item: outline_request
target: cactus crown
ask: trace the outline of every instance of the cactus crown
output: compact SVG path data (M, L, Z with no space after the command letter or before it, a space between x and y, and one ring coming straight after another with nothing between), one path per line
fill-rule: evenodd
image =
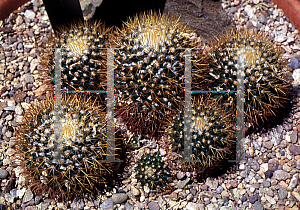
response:
M116 81L115 86L118 94L117 105L120 106L117 111L130 130L137 135L141 135L157 133L162 124L165 122L165 118L174 114L174 110L183 104L184 88L184 51L177 49L192 47L196 45L194 37L190 36L190 31L185 24L179 22L179 20L168 16L149 12L137 16L125 23L122 29L117 33L115 42L117 47L115 58L116 64L115 75Z
M75 95L69 96L65 94L62 99L62 114L60 123L61 127L61 142L56 139L54 130L59 128L56 124L56 115L54 111L54 101L52 96L41 102L37 102L30 108L25 116L25 123L19 127L18 137L19 141L18 151L20 155L21 166L24 170L24 174L28 177L34 189L38 193L48 193L52 196L56 196L69 198L73 196L80 196L88 192L93 192L99 187L101 183L105 183L107 177L113 173L112 168L112 163L101 162L107 158L106 114L103 107L96 103L91 101L91 98ZM57 159L57 150L61 146L61 159Z

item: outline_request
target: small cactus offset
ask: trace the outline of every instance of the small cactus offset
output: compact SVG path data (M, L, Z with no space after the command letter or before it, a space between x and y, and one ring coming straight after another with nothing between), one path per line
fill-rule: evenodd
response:
M168 128L170 149L180 155L183 159L183 166L194 168L201 170L206 168L215 166L217 162L228 157L227 155L234 152L233 149L235 142L235 131L233 130L234 120L232 113L223 109L213 100L208 97L200 96L202 97L194 97L192 104L192 115L190 119L184 119L184 114L183 110L175 117ZM185 133L185 126L184 125L185 121L190 122L191 130L191 139L188 146L190 146L190 157L184 157Z
M173 115L176 110L184 103L184 70L185 62L184 48L190 48L195 47L197 42L194 36L190 35L192 31L188 29L186 24L179 22L179 20L164 14L159 14L152 12L148 12L134 17L133 19L129 19L117 33L115 42L116 46L115 62L116 66L115 71L115 86L117 93L116 114L120 115L130 131L136 135L149 135L153 136L159 134L159 128L163 125L167 118Z
M285 106L289 102L289 98L291 87L291 82L289 78L290 71L287 68L287 61L282 56L282 52L266 34L262 34L255 31L247 31L235 30L225 34L212 43L212 48L206 56L206 65L202 65L202 67L193 79L193 82L200 84L197 89L216 91L237 91L237 75L239 59L237 55L238 50L245 50L243 65L241 65L244 69L244 76L245 98L244 108L245 112L245 121L255 126L259 125L269 117L277 114L280 108ZM229 93L220 94L224 100L232 104L234 110L236 106L236 94L227 92Z
M77 23L67 27L62 27L60 31L56 35L48 44L48 48L45 52L45 55L42 60L42 64L45 70L41 72L41 76L48 82L54 84L55 62L55 49L58 48L61 50L61 67L62 65L61 74L62 88L70 90L106 90L106 77L107 73L106 66L106 57L107 51L106 49L109 45L109 33L110 29L105 29L104 25L99 22L86 22L82 23Z
M81 196L85 193L92 193L106 182L107 178L113 175L113 163L104 162L107 158L106 114L103 107L97 103L93 102L90 97L64 94L62 98L62 116L60 121L61 131L60 135L62 143L57 142L54 129L56 129L56 115L54 111L54 98L50 97L41 102L36 101L27 112L25 116L25 123L18 127L18 139L19 143L17 148L21 167L23 168L24 174L37 194L48 193L50 197L69 198L75 196ZM116 132L116 159L118 159L120 140L119 134ZM61 159L57 155L58 147L61 147Z
M142 186L140 187L148 186L151 191L161 191L165 188L168 181L171 177L171 174L169 168L167 165L166 161L164 161L159 152L155 152L152 154L149 152L145 152L137 161L136 166L134 169L135 173L136 173L135 177L138 181L138 183Z

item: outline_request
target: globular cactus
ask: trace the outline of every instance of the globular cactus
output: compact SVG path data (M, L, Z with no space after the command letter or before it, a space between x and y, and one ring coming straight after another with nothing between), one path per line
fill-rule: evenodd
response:
M237 77L238 65L242 67L244 71L243 81L242 82L245 89L243 94L245 99L244 105L245 115L245 121L254 126L260 125L271 116L278 114L280 108L284 107L289 101L289 96L291 92L291 81L289 77L290 72L287 68L287 61L283 57L283 53L281 49L275 45L274 41L269 38L267 34L259 33L255 31L247 31L235 30L224 34L211 44L212 48L206 55L206 63L202 63L202 65L193 78L193 82L198 85L196 89L215 91L237 91L237 86L238 82ZM237 94L227 92L217 95L222 96L223 102L228 101L235 111ZM244 59L239 65L240 56L238 58L238 51L244 49Z
M167 121L166 119L174 115L177 108L181 107L184 102L185 84L184 72L185 62L184 48L190 48L195 47L197 42L195 37L191 33L186 24L179 22L179 20L164 14L159 14L152 12L142 14L138 15L124 23L123 28L117 32L115 42L115 86L117 97L116 110L116 114L122 118L130 131L136 135L159 135L160 127Z
M56 114L54 110L54 97L49 97L41 102L36 101L27 112L25 116L25 123L18 127L18 155L20 164L23 169L26 179L37 193L48 193L51 197L59 196L59 198L70 198L74 196L81 196L85 193L92 193L106 183L107 179L113 175L113 171L114 163L104 162L107 158L108 143L106 131L106 115L105 108L92 100L88 96L70 95L64 94L61 101L62 107L62 115L60 123L61 129L61 144L56 140L55 133ZM115 141L116 147L115 152L118 160L120 152L121 138L117 130ZM61 159L57 154L59 148L61 148Z
M135 177L138 181L138 182L141 187L148 186L151 191L161 191L165 188L171 177L170 169L169 168L166 161L164 161L159 152L150 153L149 151L145 153L137 160L136 165L134 169L135 175L136 173Z
M44 69L41 73L41 77L46 81L54 85L55 63L55 49L58 48L61 50L61 74L62 88L69 90L106 90L106 79L107 71L106 67L107 57L107 47L109 47L109 35L110 29L106 29L102 23L98 22L84 22L82 23L76 23L70 26L62 27L59 32L56 33L55 38L50 39L47 48L44 53L41 64Z
M207 96L193 97L192 106L192 114L189 119L184 119L184 113L183 108L179 113L170 123L168 130L169 136L168 142L172 151L175 152L181 156L182 166L189 168L197 168L197 170L202 170L211 167L217 166L218 162L229 157L228 154L234 153L235 137L235 132L233 128L234 124L234 118L231 112L219 106L218 103ZM188 145L191 148L190 151L189 157L185 157L185 137L184 139L185 131L185 121L190 123L191 139Z

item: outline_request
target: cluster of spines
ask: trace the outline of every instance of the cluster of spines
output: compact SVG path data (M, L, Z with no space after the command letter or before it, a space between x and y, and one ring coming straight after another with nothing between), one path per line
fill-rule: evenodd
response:
M91 101L91 98L75 95L67 96L65 93L62 100L61 136L62 140L61 145L61 159L57 154L59 146L54 131L56 120L56 115L54 111L54 101L53 97L48 98L42 102L36 102L28 111L25 117L25 123L19 127L18 137L19 137L18 151L21 164L24 170L24 174L30 182L34 190L38 193L48 193L52 196L58 196L61 198L69 198L75 196L82 196L84 193L93 192L106 182L106 179L113 174L113 163L105 162L107 155L106 114L103 107L96 103ZM116 137L116 147L120 146L119 133ZM118 148L115 154L119 154Z
M118 32L116 44L117 48L115 58L116 67L115 72L115 85L118 96L117 103L118 107L117 114L119 114L130 130L136 135L157 133L168 117L173 115L176 109L182 106L184 95L184 48L190 48L196 46L195 38L190 36L191 31L177 19L162 15L150 12L135 17L124 24L123 29Z
M223 35L212 44L212 48L206 57L207 65L197 73L198 77L195 81L203 82L196 88L214 91L229 91L221 95L224 101L228 99L235 109L237 95L231 92L237 91L238 79L237 75L239 65L244 71L244 78L243 85L245 88L245 104L244 106L246 121L252 124L257 124L261 121L266 120L269 116L273 116L277 113L279 108L287 104L291 86L290 80L288 77L287 63L282 57L282 52L272 41L266 34L261 34L255 31L243 31L237 30ZM244 50L244 60L238 57L238 51ZM237 63L241 60L242 64Z
M213 167L216 162L225 158L229 154L233 152L231 150L235 142L233 126L234 120L231 112L222 110L216 101L202 97L194 97L192 105L192 115L190 119L184 119L183 110L174 118L168 130L169 132L169 143L172 151L181 155L185 161L184 163L189 166L201 168ZM189 157L184 157L185 151L184 147L185 145L185 122L190 123L191 139L189 143L190 151L191 153Z
M136 174L135 177L138 181L138 183L142 186L140 187L148 186L150 190L155 191L159 191L163 190L171 176L170 170L169 169L166 164L166 163L161 156L159 152L155 152L151 154L150 152L145 152L136 162L136 166L134 169Z
M48 45L48 49L42 63L45 67L45 71L42 71L42 77L48 82L54 84L55 64L55 49L61 49L61 67L62 65L61 76L62 88L69 90L106 90L106 59L107 49L104 49L110 46L109 39L110 29L106 29L100 22L85 22L83 23L79 23L66 27L61 28L59 32L57 32L56 36ZM50 68L52 72L48 72Z

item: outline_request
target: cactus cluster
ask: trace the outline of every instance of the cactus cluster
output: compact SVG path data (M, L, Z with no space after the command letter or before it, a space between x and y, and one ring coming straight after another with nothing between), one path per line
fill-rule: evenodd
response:
M93 192L99 187L101 183L105 183L107 177L113 175L113 163L104 162L107 158L106 114L102 106L92 101L90 97L64 94L62 98L62 116L60 121L61 125L61 159L57 155L58 148L55 132L56 115L54 109L54 100L52 96L41 102L37 102L32 105L25 116L25 123L20 125L18 133L19 140L18 149L20 156L24 173L31 182L37 193L47 193L67 198L89 192ZM116 132L116 146L119 146L120 138ZM117 158L120 150L116 149Z
M149 152L145 152L136 162L136 166L134 169L136 174L135 177L138 181L138 183L142 186L140 187L148 186L150 190L155 191L160 191L166 187L166 183L167 184L171 174L170 171L162 157L161 157L159 152L155 152L152 154Z
M75 24L68 27L62 27L55 37L49 44L42 62L46 71L42 71L42 77L48 82L54 84L55 62L55 49L58 48L61 50L61 67L62 65L61 76L62 88L69 90L106 90L106 57L107 51L106 49L109 45L109 38L108 38L110 29L106 29L102 23L98 22L85 22ZM49 68L51 72L49 75Z
M185 63L184 48L193 48L196 44L195 37L190 36L191 30L177 19L168 16L150 12L136 16L124 23L123 28L117 33L115 43L116 43L115 66L115 88L117 92L117 104L116 114L118 114L131 132L137 135L157 135L167 118L175 114L177 108L182 107L184 96L184 67Z
M270 116L274 116L278 112L279 108L283 107L288 103L291 87L291 83L288 77L287 62L282 56L283 54L281 50L266 34L262 34L256 31L247 31L233 30L221 36L212 44L212 48L206 57L206 65L202 65L202 67L196 75L199 77L194 79L195 83L203 83L196 88L204 90L219 91L237 91L237 85L238 62L240 58L238 56L238 50L245 50L242 68L244 69L244 81L245 95L245 101L244 105L245 115L245 122L256 125L265 120ZM236 106L236 94L228 92L222 94L223 100L231 103L234 110Z
M178 153L186 160L185 164L192 167L203 168L212 167L218 161L225 158L228 154L233 152L232 148L235 142L235 137L233 128L234 124L234 120L232 112L223 110L214 100L212 100L208 97L200 96L202 97L194 97L192 104L192 115L190 119L184 119L184 113L183 109L177 116L175 116L168 130L169 132L169 143L172 151ZM189 144L191 151L190 157L184 157L185 134L184 131L185 122L190 123L191 139ZM185 159L189 158L189 160Z

